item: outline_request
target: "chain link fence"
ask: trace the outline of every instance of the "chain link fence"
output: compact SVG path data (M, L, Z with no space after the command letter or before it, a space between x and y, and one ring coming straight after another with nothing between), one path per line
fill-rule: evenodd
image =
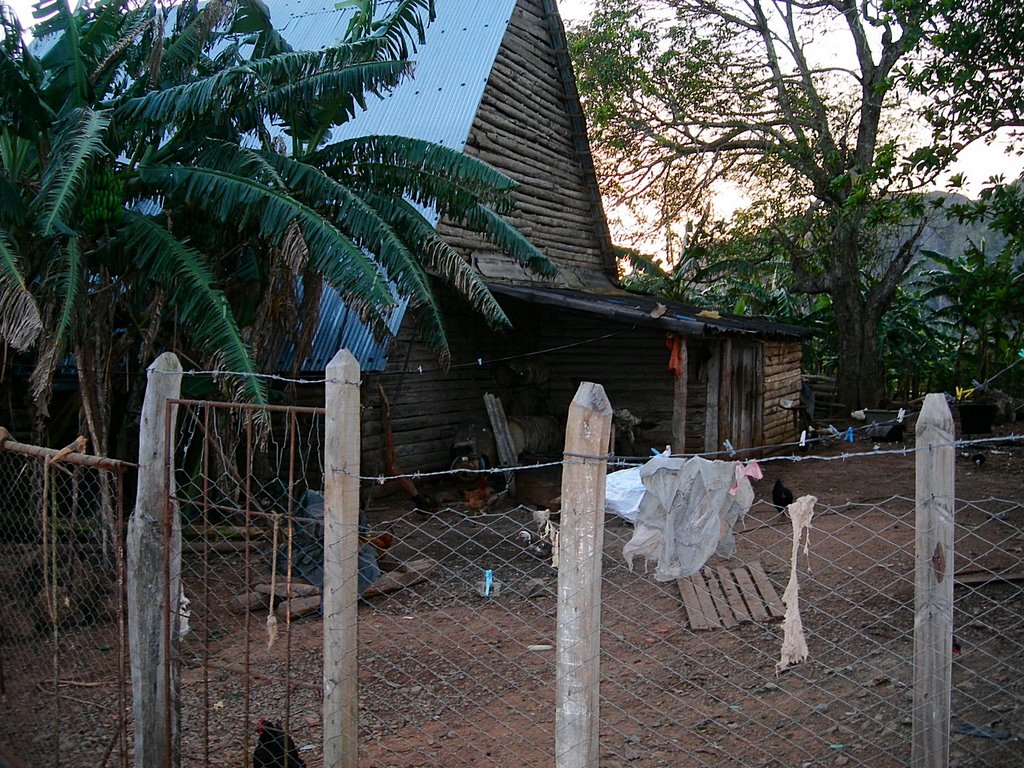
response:
M554 562L566 556L559 512L565 470L579 457L497 471L467 469L414 477L416 489L364 479L359 521L358 688L358 763L363 766L551 766L560 740L558 708L596 694L595 760L604 766L900 766L910 764L914 723L915 519L913 448L891 457L865 447L861 453L762 459L764 476L748 514L735 525L736 552L683 579L659 581L640 556L629 569L622 552L638 528L618 515L606 514L600 529L600 687L567 689L559 647L576 641L559 633L559 606L574 602ZM270 724L281 725L307 768L324 765L325 640L322 607L326 424L323 409L251 407L176 400L174 503L182 523L182 597L173 603L181 626L173 663L180 673L180 765L250 766ZM52 464L0 450L0 476L10 490L2 501L5 610L23 604L44 620L18 639L5 615L0 660L6 717L0 741L35 764L130 765L132 722L125 722L124 644L115 604L112 617L74 615L72 564L103 553L106 527L96 469ZM950 765L1017 766L1024 729L1024 604L1020 499L959 495L955 510ZM824 499L815 506L810 533L800 539L791 519L765 498L775 477ZM808 656L780 673L787 587L795 571ZM1012 475L1024 465L1024 447L1011 440L994 450L988 471ZM120 498L120 473L109 473L112 497ZM40 568L43 589L26 587Z
M128 766L130 729L126 722L126 708L131 694L126 675L123 538L124 481L130 465L80 454L84 444L60 451L19 443L0 429L0 605L0 743L31 766Z
M804 488L831 483L856 463L879 491L891 484L906 491L872 501L816 504L812 528L795 561L808 659L779 673L786 589L793 567L793 521L762 497L736 527L737 552L731 559L713 558L700 573L679 581L658 582L640 558L630 570L621 553L635 526L609 514L602 529L599 760L608 766L900 766L910 764L914 682L915 504L911 492L913 452L886 462L870 451L804 473ZM361 545L378 569L363 580L358 614L359 764L371 766L551 766L556 738L558 570L552 566L562 463L515 471L516 487L552 501L551 505L517 505L503 472L454 471L418 479L418 502L369 483L362 498ZM192 614L181 647L184 764L243 765L256 747L259 718L281 721L307 766L322 766L323 637L315 539L322 534L318 492L323 486L321 411L276 415L262 437L241 408L211 415L208 404L179 410L181 444L178 499L185 524L184 589ZM1019 765L1024 639L1020 582L1020 501L957 499L951 748L952 766ZM766 475L778 475L781 465L766 460ZM903 467L888 480L887 466Z

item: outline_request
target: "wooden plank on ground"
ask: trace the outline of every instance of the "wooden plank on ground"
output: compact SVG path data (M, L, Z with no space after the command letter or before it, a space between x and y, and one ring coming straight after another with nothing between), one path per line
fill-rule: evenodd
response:
M965 585L978 585L996 581L1013 582L1024 581L1024 572L1019 571L1013 572L974 571L976 572L959 573L954 575L955 583Z
M719 566L718 569L719 580L730 605L732 612L739 623L748 623L753 621L736 585L729 569L723 566Z
M723 626L729 628L737 626L738 622L732 612L726 599L722 588L719 584L715 574L710 568L705 568L703 574L714 604Z
M784 618L785 614L785 609L777 593L767 577L759 560L746 564L772 616L776 618Z
M711 629L716 629L721 627L717 612L709 590L699 570L690 577L703 612Z
M740 590L744 598L750 614L754 621L765 621L770 617L765 608L748 571L743 567L733 569L733 573Z
M689 578L679 578L677 583L687 615L687 619L692 630L703 630L711 628L710 627L700 605L693 583Z

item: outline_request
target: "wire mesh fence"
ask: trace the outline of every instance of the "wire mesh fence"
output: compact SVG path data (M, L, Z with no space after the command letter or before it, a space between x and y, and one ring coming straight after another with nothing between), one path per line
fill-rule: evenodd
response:
M639 559L630 570L621 554L636 528L621 516L606 516L602 551L599 756L601 765L801 766L806 765L899 766L910 763L914 676L915 512L912 449L900 458L881 458L871 451L834 463L798 473L764 462L769 480L783 470L807 491L840 483L847 472L871 483L868 501L818 503L807 543L795 561L809 658L779 673L785 592L793 567L793 522L766 499L770 482L758 486L758 498L736 529L737 552L682 580L658 581ZM378 570L365 578L358 613L359 763L371 766L550 766L556 739L557 545L553 545L561 465L516 471L516 483L553 500L553 509L516 503L501 473L454 472L435 475L427 495L437 505L421 508L406 496L363 497L361 546ZM322 532L318 493L322 486L322 413L281 413L261 438L247 411L181 404L179 456L193 467L179 477L178 498L186 525L183 581L192 616L181 646L184 763L192 765L243 765L257 747L260 718L282 722L307 766L322 766L323 638L315 540ZM951 754L953 766L1018 765L1024 641L1019 583L1021 502L992 498L957 502Z
M182 519L182 622L178 658L181 668L181 765L248 765L258 740L261 719L277 723L307 743L318 742L322 701L322 639L308 622L295 632L295 622L304 616L319 616L322 567L323 410L296 408L259 409L231 404L183 401L176 403L178 426L175 447L176 485L173 500Z
M125 672L123 539L117 533L123 529L124 474L131 467L112 461L79 455L82 445L62 452L18 443L4 433L0 438L0 598L0 741L31 765L128 765L130 733L126 723L126 703L131 695Z
M640 556L629 568L622 552L639 528L618 514L606 514L600 527L600 666L595 761L604 766L898 766L910 764L915 712L915 509L913 447L890 456L861 444L851 453L795 456L800 462L766 459L749 512L734 524L736 551L681 579L658 580ZM565 689L562 647L576 640L559 634L559 610L574 602L559 574L568 568L559 512L565 471L579 456L536 464L508 472L455 470L417 478L417 497L364 478L358 542L358 764L365 766L551 766L560 740L558 708L585 690ZM172 663L178 670L182 766L258 766L279 725L307 768L327 765L324 750L325 667L323 602L326 465L323 408L263 408L178 400L173 446L174 507L182 522L182 596L168 603L177 614L180 634ZM950 750L951 766L1018 766L1024 704L1024 605L1020 498L978 493L987 486L967 484L956 499ZM132 765L120 623L95 617L63 621L77 601L44 573L43 623L19 641L4 617L0 675L7 713L0 739L36 764ZM11 490L2 501L5 610L22 602L32 556L69 575L72 563L122 539L108 532L93 468L59 467L0 450L0 477ZM1012 440L991 451L987 467L961 461L956 472L999 477L1001 490L1019 486L1024 446ZM799 492L820 496L806 540L768 497L777 477ZM808 652L806 661L779 671L794 570Z

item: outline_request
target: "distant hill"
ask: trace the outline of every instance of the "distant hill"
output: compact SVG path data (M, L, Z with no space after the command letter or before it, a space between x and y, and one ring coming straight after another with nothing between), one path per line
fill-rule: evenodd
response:
M917 246L918 251L929 250L953 257L960 255L970 243L980 244L985 242L987 254L997 254L1005 246L1007 238L981 222L961 223L947 213L948 206L960 203L971 203L970 199L960 194L935 192L927 195L930 200L941 199L947 204L941 209L936 209L927 223Z

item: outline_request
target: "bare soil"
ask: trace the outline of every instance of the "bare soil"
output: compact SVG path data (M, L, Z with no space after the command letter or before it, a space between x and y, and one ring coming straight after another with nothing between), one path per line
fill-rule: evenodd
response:
M737 529L737 562L760 561L780 596L791 575L792 524L767 502L774 480L818 499L808 550L798 558L801 612L810 655L805 663L776 675L783 629L777 620L699 632L689 628L677 586L626 568L620 553L633 527L615 516L606 519L603 563L599 755L601 766L900 766L910 764L912 703L915 455L888 453L900 445L835 444L818 452L836 460L764 461L765 478L754 485L760 499ZM409 501L391 496L368 509L372 529L389 529L400 541L389 555L397 562L427 556L439 563L428 581L360 604L360 766L379 768L554 765L557 573L517 538L534 527L531 510L503 496L483 515L468 515L464 504L453 503L432 514L414 511ZM266 545L247 554L186 555L186 589L192 601L191 632L182 641L182 765L248 766L260 716L285 721L309 768L321 765L322 622L316 615L279 625L275 644L268 649L267 613L232 613L229 602L249 584L270 579ZM67 629L59 637L62 665L55 676L52 643L45 639L0 645L4 687L0 713L0 750L27 764L82 766L131 764L131 746L118 735L117 634L108 623ZM960 652L953 654L952 766L1019 766L1024 724L1024 582L996 580L955 587L955 633ZM1024 446L1001 442L957 457L956 572L1023 572ZM522 481L534 494L557 493L557 478L542 476ZM482 598L477 587L488 569L500 585L496 595ZM61 712L54 709L53 689L61 691ZM969 459L980 452L986 458L980 467Z

